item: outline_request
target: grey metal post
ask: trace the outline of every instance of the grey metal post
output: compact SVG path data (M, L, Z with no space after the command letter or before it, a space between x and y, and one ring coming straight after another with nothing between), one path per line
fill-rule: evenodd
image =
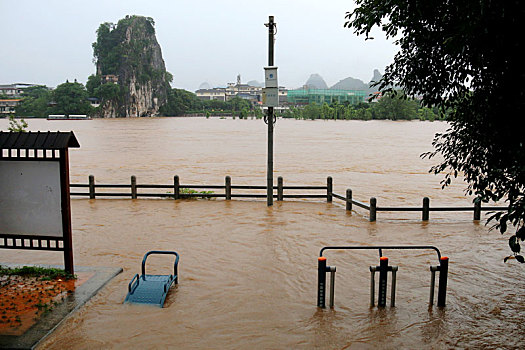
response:
M336 267L334 266L330 266L329 269L331 274L330 275L330 308L332 308L334 307L335 297L335 277Z
M176 200L180 198L180 180L178 175L175 175L174 178L174 199Z
M475 202L474 200L474 216L473 220L479 221L481 218L481 201L479 198L476 198Z
M231 200L231 178L230 176L226 176L225 179L225 199L227 200Z
M274 116L274 111L273 107L268 107L267 128L268 139L267 152L267 206L273 206L273 132L274 126L273 122ZM269 16L268 31L269 36L268 49L268 66L274 66L274 31L275 25L274 20L274 16Z
M369 213L370 211L369 217L369 221L371 222L375 222L376 220L377 204L377 200L375 197L371 197L373 198L370 198L370 208Z
M371 277L370 292L370 307L374 307L375 303L375 275L376 267L374 266L370 266Z
M283 201L284 196L283 191L283 179L280 175L278 178L278 187L277 192L278 190L277 199L279 201Z
M136 199L137 197L137 188L136 177L137 176L133 175L131 177L131 197L132 199Z
M94 175L89 175L89 195L90 199L95 199L96 196L95 191L95 179Z
M333 185L333 181L332 177L328 176L327 179L327 202L332 202Z
M429 219L429 215L430 201L428 197L424 197L423 200L422 221L428 221Z
M429 301L429 305L431 305L432 306L434 302L435 284L435 274L437 270L438 272L439 267L437 266L430 266L431 276L430 292Z
M346 192L346 209L347 211L351 211L352 209L352 195L353 197L352 191L351 189L347 189Z
M398 266L392 266L392 272L391 291L391 307L395 307L395 301L396 283L396 275L398 270Z

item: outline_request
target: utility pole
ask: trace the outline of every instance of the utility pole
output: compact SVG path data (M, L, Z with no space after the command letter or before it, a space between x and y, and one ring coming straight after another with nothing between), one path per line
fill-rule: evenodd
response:
M269 23L265 24L268 28L269 39L268 46L268 66L270 67L265 68L266 88L265 94L263 94L263 104L268 105L267 116L265 116L265 121L268 127L267 129L268 137L267 162L267 206L273 206L273 138L274 122L274 105L277 106L278 102L278 97L277 72L274 66L274 30L276 25L274 22L274 16L269 16ZM271 98L268 97L271 95L275 95L276 103L270 102ZM269 78L271 81L269 84Z

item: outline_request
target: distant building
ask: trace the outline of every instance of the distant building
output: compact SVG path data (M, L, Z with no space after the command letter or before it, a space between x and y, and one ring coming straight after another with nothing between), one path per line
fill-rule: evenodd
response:
M28 87L37 86L39 85L37 84L15 83L16 84L0 85L0 95L3 95L8 97L9 98L20 98L24 89Z
M113 83L118 84L118 75L108 74L110 75L102 75L101 78L101 82L102 84L107 83Z
M288 90L284 87L280 87L278 88L279 104L282 105L286 105L288 102Z
M15 113L15 109L21 100L22 95L24 89L29 87L38 86L38 84L16 83L14 84L8 84L0 85L0 115L11 114Z
M0 99L0 115L11 114L15 113L15 109L21 99Z
M361 102L364 102L367 95L366 91L360 90L312 89L306 89L291 90L287 90L287 103L293 105L304 105L312 103L321 104L327 103L329 104L336 100L339 103L349 102L351 104L357 104Z
M215 88L211 89L200 89L195 91L196 96L203 100L215 100L228 101L235 97L238 97L249 101L255 105L262 105L262 87L249 85L250 84L242 84L240 75L238 74L236 83L228 83L226 87ZM287 89L283 87L279 87L279 101L286 104L287 98Z
M87 98L87 99L91 105L91 106L96 107L98 107L100 104L100 100L98 98L94 97L89 97L91 98Z
M204 100L215 100L226 101L226 93L224 88L216 88L212 89L200 89L195 92L196 95L199 99Z

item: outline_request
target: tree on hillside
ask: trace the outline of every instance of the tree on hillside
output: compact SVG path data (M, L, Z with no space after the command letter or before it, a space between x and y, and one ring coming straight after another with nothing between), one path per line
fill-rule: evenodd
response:
M45 118L49 115L49 104L51 101L51 91L45 86L40 85L38 86L34 86L28 87L24 89L22 94L22 98L20 102L16 107L16 114L20 116L29 116Z
M446 132L435 136L433 143L435 151L427 154L430 158L440 153L444 160L430 170L435 173L444 173L443 186L447 185L461 172L468 183L466 193L476 195L476 201L506 200L509 207L507 211L493 214L488 221L495 220L495 226L504 234L511 225L515 231L508 241L515 258L522 263L525 259L520 255L520 241L525 240L525 155L523 129L518 126L525 113L525 90L522 84L525 78L521 54L525 41L517 35L523 31L521 22L525 15L525 3L517 0L503 1L475 0L392 0L388 1L366 0L356 0L357 9L346 14L347 21L344 26L353 29L356 34L368 37L372 29L377 26L383 30L388 38L393 38L399 47L393 63L388 66L379 84L380 90L388 90L388 86L401 86L408 95L420 95L424 106L438 106L442 111L449 110L447 118L451 126Z
M95 91L102 83L100 75L91 74L88 78L86 84L86 88L88 95L88 97L97 97Z
M76 82L71 83L66 81L65 83L58 85L52 94L55 104L52 108L53 114L62 114L66 115L77 114L90 114L92 107L87 99L88 95L87 92L83 84Z
M179 116L184 115L187 111L200 109L202 104L201 102L195 94L189 91L182 89L173 88L168 91L167 103L160 108L160 114L164 116Z

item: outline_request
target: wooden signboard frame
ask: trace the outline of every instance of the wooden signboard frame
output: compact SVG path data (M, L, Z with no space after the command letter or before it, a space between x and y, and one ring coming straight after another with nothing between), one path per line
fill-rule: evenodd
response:
M73 132L0 132L0 165L8 174L3 177L5 183L0 183L0 210L3 209L4 214L0 213L0 248L57 251L63 251L65 270L70 273L74 274L69 177L69 162L68 147L80 147ZM48 234L38 233L38 215L46 215L45 210L49 210L61 218L61 225L42 225L42 229ZM26 181L24 175L49 177L58 176L60 181L53 179L52 184L45 184L45 179L34 185ZM13 215L6 213L15 206L18 212L27 209L27 215ZM48 207L40 203L52 197L51 203L57 203ZM49 166L51 162L59 166ZM37 173L40 166L42 173ZM22 169L16 172L12 169Z

